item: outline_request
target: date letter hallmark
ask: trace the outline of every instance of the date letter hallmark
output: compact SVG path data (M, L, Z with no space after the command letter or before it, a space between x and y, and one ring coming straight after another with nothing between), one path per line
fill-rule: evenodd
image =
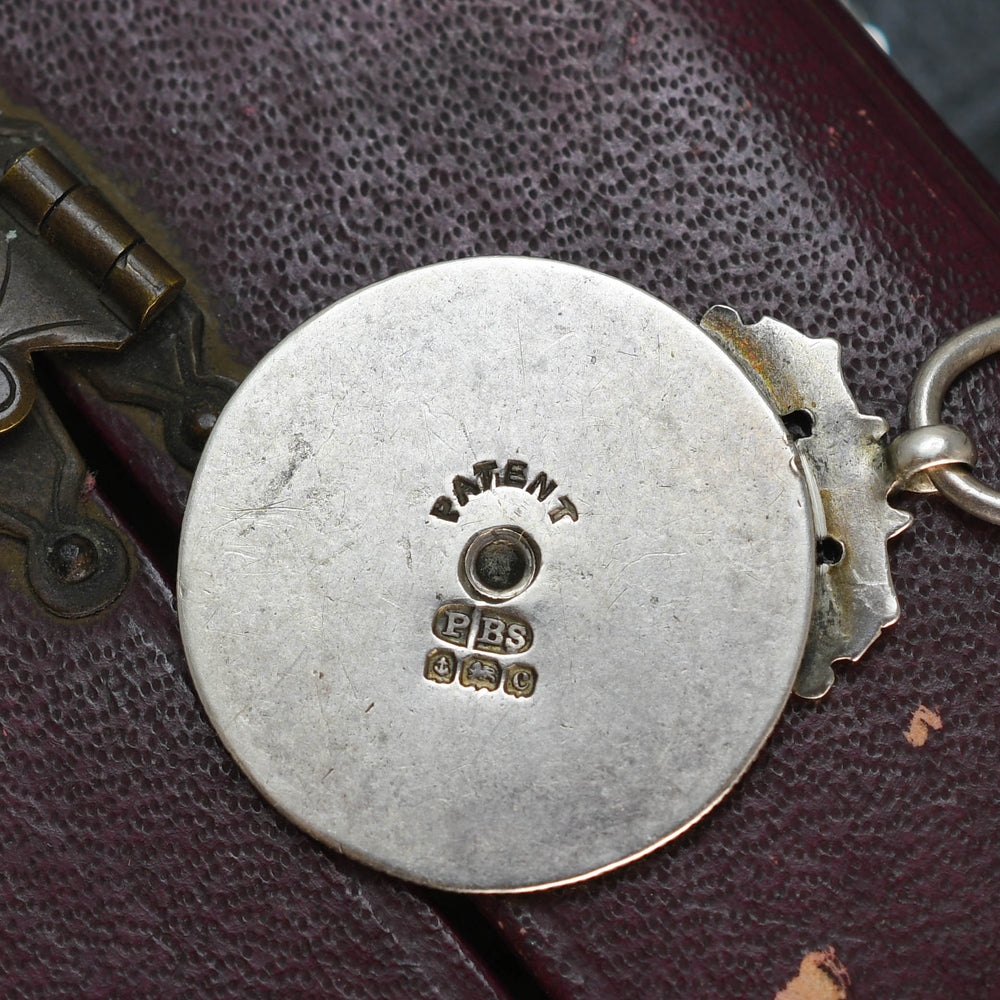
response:
M532 697L537 686L538 674L534 667L521 663L512 663L505 667L494 657L518 655L530 649L534 641L534 633L529 623L507 611L501 612L468 604L446 604L437 609L432 624L432 633L444 646L431 649L425 657L424 678L438 684L450 684L457 678L460 685L478 691L494 692L502 689L505 694L518 699ZM449 646L468 651L461 659Z
M520 459L508 459L502 468L493 460L475 462L472 467L472 475L459 474L452 478L452 496L442 494L432 503L430 515L453 524L459 521L461 512L459 508L466 506L472 497L499 487L510 487L523 490L544 504L559 485L543 470L530 477L528 462ZM547 511L553 525L567 517L573 522L579 519L578 509L568 495L560 495L556 505Z
M537 682L537 672L533 667L522 664L516 664L507 671L504 680L504 692L517 698L529 697L534 693Z

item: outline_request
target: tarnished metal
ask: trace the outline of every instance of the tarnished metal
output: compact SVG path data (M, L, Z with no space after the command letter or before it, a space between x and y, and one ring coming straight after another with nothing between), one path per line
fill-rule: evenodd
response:
M185 279L143 240L141 236L106 200L98 189L81 181L45 147L35 146L15 155L0 178L0 201L35 234L39 234L101 290L105 301L130 328L143 330L178 295Z
M203 316L181 287L184 280L97 191L70 169L64 156L51 151L48 135L38 123L0 118L0 161L10 163L0 182L0 220L3 224L3 271L0 275L0 429L10 428L27 413L35 393L30 356L34 350L74 351L73 366L108 399L141 406L163 415L166 448L183 467L193 468L217 414L235 386L232 378L205 373L202 355ZM143 337L133 338L130 325L143 330Z
M860 414L842 376L839 345L834 340L810 338L770 318L746 326L732 308L714 307L700 323L724 347L781 415L795 427L796 446L811 488L817 548L816 589L814 615L808 643L795 684L795 692L805 698L823 697L835 680L831 664L838 659L858 660L886 626L898 620L899 610L888 563L887 540L905 529L913 519L886 502L895 477L886 457L887 424L881 418Z
M967 368L1000 350L1000 316L995 316L968 328L938 347L919 369L912 388L909 406L909 422L912 429L940 424L944 396L955 378ZM964 510L994 524L1000 524L1000 492L982 483L967 469L941 466L927 470L927 476L940 493Z
M0 531L28 545L24 553L29 581L42 603L55 614L72 617L96 612L120 592L129 571L123 541L110 538L111 527L85 514L78 494L75 514L71 502L82 475L68 439L47 407L36 419L31 412L38 396L31 355L39 351L56 351L61 382L87 383L108 400L141 406L161 415L165 450L182 466L192 470L215 419L235 385L231 379L204 373L202 355L203 315L181 285L182 279L73 168L37 123L0 118L0 164L8 164L0 182L0 431L0 463L3 467L4 496L0 497Z
M291 335L252 372L222 414L196 473L181 539L178 596L182 632L194 681L222 739L268 800L331 846L418 882L471 891L519 890L574 881L624 863L677 835L713 806L749 766L790 694L813 618L817 539L804 465L778 415L735 362L696 325L631 285L568 264L511 257L451 262L399 276L350 296Z
M161 417L165 449L177 463L187 470L193 470L219 413L235 389L235 380L205 370L202 344L204 321L201 312L189 296L184 294L140 337L135 338L124 352L115 355L102 352L79 353L73 357L73 368L107 400L139 406L157 413Z
M40 146L34 146L13 156L0 178L0 203L14 212L32 233L38 234L45 219L56 204L70 192L81 185L81 180L48 150Z
M35 351L82 349L120 350L137 330L144 329L181 291L183 280L104 199L94 187L84 184L48 149L38 145L10 154L24 140L13 124L7 122L0 134L0 158L10 162L0 180L0 227L2 231L0 291L0 432L12 429L28 414L36 394L30 358Z
M36 392L31 356L35 351L74 348L120 350L134 333L103 306L91 286L81 274L53 252L41 238L32 236L0 210L0 431L8 431L25 418L34 403Z
M140 242L121 254L104 277L100 287L103 299L109 307L128 323L140 331L146 330L177 296L184 283L183 278L167 264L148 243Z
M0 532L16 539L25 547L24 570L28 582L42 604L56 616L71 618L92 615L109 606L121 593L129 576L129 558L125 544L107 516L90 497L84 464L43 396L39 398L32 412L2 440L0 451Z

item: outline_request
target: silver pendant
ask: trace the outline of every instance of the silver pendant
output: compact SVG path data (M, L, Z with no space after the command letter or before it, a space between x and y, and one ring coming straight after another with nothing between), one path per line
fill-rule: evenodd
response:
M696 325L654 298L616 279L560 262L482 257L421 268L362 290L314 317L271 352L241 386L212 433L193 486L181 542L178 601L185 648L197 689L222 740L264 796L301 827L346 854L415 882L462 891L515 891L565 884L614 868L676 837L714 806L745 773L793 692L818 698L831 686L836 659L857 659L898 613L885 544L910 521L885 500L896 479L882 419L859 414L840 373L838 347L768 319L747 327L732 310L716 306Z

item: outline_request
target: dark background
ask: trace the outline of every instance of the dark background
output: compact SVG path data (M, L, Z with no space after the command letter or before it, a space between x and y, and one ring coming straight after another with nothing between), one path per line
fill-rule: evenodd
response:
M940 0L865 0L853 10L882 30L890 46L890 54L903 74L973 151L995 177L1000 177L1000 56L997 49L1000 36L1000 5L993 0L957 0L945 3Z

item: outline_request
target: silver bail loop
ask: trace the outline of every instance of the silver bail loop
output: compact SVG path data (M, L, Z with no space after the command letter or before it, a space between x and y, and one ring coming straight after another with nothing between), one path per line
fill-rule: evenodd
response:
M977 362L1000 350L1000 315L972 325L937 348L922 365L915 378L909 404L910 433L917 433L926 427L940 432L941 413L944 395L956 377ZM954 463L972 465L961 457L964 446L956 442L954 451L942 454L939 459L924 466L925 472L914 466L910 474L919 473L926 475L940 493L962 509L990 523L1000 524L1000 492L981 483L969 469L954 467ZM906 455L914 449L931 448L934 435L928 434L907 443L903 434L898 450L903 452L902 462L894 455L899 470L905 469Z
M931 470L955 465L974 466L977 458L975 445L963 430L953 425L936 424L905 431L890 443L888 456L893 477L893 488L916 493L934 493L938 490L927 473Z

